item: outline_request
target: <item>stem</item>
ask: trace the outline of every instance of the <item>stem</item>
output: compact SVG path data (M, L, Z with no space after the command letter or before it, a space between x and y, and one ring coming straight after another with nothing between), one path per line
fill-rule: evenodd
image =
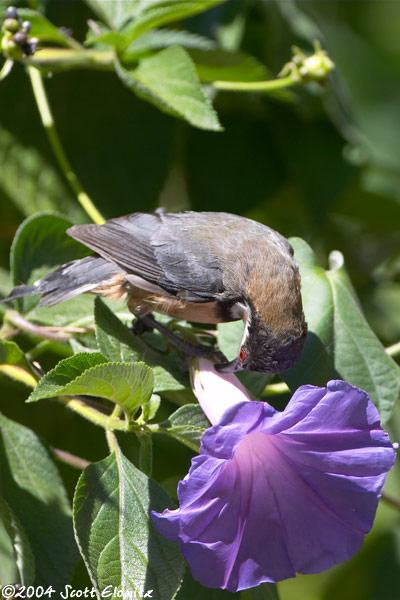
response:
M43 83L42 76L39 70L32 65L28 65L27 70L30 78L33 91L41 119L51 145L60 167L82 207L91 219L98 224L104 223L104 219L92 202L88 195L84 192L82 187L70 164L61 144L55 125L53 117Z
M399 355L400 355L400 342L398 342L386 348L386 353L390 356L395 357Z
M111 428L107 428L105 433L107 442L110 452L110 453L119 451L119 446L118 441L116 437ZM122 408L116 404L109 419L119 419L122 412Z
M1 81L7 77L7 76L10 72L13 66L14 62L11 58L7 58L3 65L3 66L0 71L0 81Z
M114 433L110 430L106 430L106 439L109 449L110 453L116 452L115 453L117 454L119 450L119 445L116 437Z
M127 432L130 430L128 422L116 418L113 414L109 416L97 410L86 405L83 401L76 398L64 397L59 397L58 400L68 408L95 424L100 426L108 431L117 430Z
M9 322L23 330L36 336L50 340L59 342L63 341L67 341L72 338L71 334L66 333L62 333L51 330L44 326L35 325L35 324L27 320L21 315L15 311L8 311L5 315L5 320Z
M82 470L86 468L90 463L90 461L74 455L68 452L53 447L49 447L52 453L59 461L69 465L77 469Z
M21 367L14 365L0 364L0 372L28 386L28 387L35 388L37 384L36 380L31 374Z
M50 72L59 72L68 71L74 69L86 68L102 70L114 70L115 53L112 51L101 51L84 49L81 47L73 50L64 48L43 48L31 58L26 60L27 64L41 69L41 71Z
M290 74L289 76L266 81L248 82L224 81L214 81L212 85L217 89L224 90L248 92L251 91L266 92L278 89L289 87L297 83Z
M385 502L385 503L400 511L400 500L396 499L398 498L393 498L392 496L388 496L387 494L383 492L381 496L381 500Z

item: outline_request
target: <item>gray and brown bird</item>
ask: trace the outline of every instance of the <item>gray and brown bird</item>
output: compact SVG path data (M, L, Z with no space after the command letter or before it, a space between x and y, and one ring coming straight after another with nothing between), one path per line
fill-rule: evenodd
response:
M127 298L128 307L135 316L143 316L153 311L181 319L203 323L216 323L243 319L245 326L239 354L233 361L215 366L220 371L225 372L245 369L265 373L279 373L292 367L300 356L307 332L302 306L299 273L290 244L281 234L266 226L246 218L226 213L189 211L175 214L158 210L151 214L137 213L109 220L101 226L93 224L74 226L66 231L70 236L94 251L93 255L64 264L31 286L18 285L5 300L37 294L43 295L38 305L54 305L86 292L112 298Z

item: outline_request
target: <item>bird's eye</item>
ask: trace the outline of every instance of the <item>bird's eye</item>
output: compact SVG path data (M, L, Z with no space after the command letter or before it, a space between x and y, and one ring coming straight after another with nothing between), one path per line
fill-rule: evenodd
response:
M243 349L240 349L239 356L240 360L243 361L244 361L246 357L245 353Z

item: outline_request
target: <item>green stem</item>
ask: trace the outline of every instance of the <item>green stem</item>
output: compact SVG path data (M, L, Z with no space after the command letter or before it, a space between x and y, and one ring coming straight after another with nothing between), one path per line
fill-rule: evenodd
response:
M107 428L105 432L106 438L107 443L110 451L110 453L119 451L119 446L118 441L116 437L111 428ZM118 419L123 412L120 406L116 404L109 419Z
M101 70L114 70L115 53L112 51L106 51L90 50L81 48L73 50L64 48L44 48L31 58L26 60L27 64L38 68L46 73L60 72L87 68Z
M71 397L59 397L58 400L68 408L95 424L100 426L109 431L117 430L127 432L130 430L128 422L116 418L113 414L109 416L87 405L82 401L76 398Z
M30 78L33 91L41 118L44 127L60 167L82 207L88 215L95 223L100 224L104 222L104 219L92 202L88 195L84 192L82 187L70 164L61 144L55 125L51 110L44 87L41 72L35 67L28 64L27 69Z
M399 355L400 355L400 342L398 342L386 348L386 353L390 356L395 357Z
M106 430L106 438L107 444L109 448L110 453L114 453L112 452L118 453L119 449L119 446L118 441L114 433L110 430Z
M289 76L266 81L248 82L226 81L214 81L212 85L217 89L224 90L247 92L251 91L266 92L289 87L298 83L290 74Z
M27 371L23 368L15 365L0 364L0 372L15 380L20 382L28 386L28 387L35 388L37 383L36 379Z

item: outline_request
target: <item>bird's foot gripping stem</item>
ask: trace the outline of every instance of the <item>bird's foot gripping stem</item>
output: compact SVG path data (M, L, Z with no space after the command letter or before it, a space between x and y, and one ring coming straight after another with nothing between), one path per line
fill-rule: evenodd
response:
M193 356L201 357L216 358L226 363L226 359L222 352L216 350L212 347L199 344L194 344L180 337L155 319L151 314L148 314L143 316L138 317L134 324L132 329L134 334L139 335L147 331L158 330L163 335L172 341L176 347L180 349L188 355Z

